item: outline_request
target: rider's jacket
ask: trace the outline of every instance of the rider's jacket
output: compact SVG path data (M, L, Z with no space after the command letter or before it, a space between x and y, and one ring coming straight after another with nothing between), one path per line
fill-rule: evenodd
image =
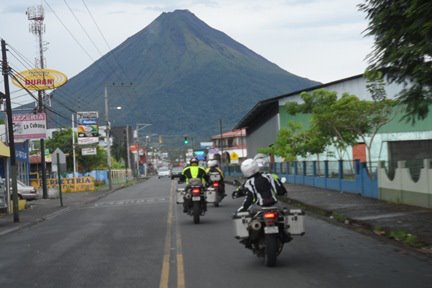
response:
M247 179L244 185L244 189L246 190L246 196L244 201L242 205L238 210L238 212L246 211L253 203L260 206L271 206L277 203L277 199L275 195L276 191L277 191L273 177L270 174L258 172L253 175Z
M276 192L278 196L282 196L287 195L287 191L284 185L281 181L278 175L274 173L271 174L274 180L276 187Z
M207 181L208 183L207 174L204 168L197 165L197 166L190 165L192 166L188 166L183 169L182 174L185 178L186 182L186 184L189 184L189 180L193 178L197 178L201 179L202 184L205 185Z

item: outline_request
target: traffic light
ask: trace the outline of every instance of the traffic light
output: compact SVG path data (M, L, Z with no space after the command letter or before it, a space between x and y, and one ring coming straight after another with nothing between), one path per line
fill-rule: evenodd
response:
M188 138L186 135L184 138L184 144L188 144L189 143Z

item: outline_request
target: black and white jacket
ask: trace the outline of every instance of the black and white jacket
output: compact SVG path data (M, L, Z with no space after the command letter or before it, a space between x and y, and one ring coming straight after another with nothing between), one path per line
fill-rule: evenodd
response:
M238 210L238 212L246 211L253 204L261 206L272 206L277 203L276 192L276 186L273 178L270 174L258 172L253 175L247 179L244 185L246 196L244 201L242 205Z

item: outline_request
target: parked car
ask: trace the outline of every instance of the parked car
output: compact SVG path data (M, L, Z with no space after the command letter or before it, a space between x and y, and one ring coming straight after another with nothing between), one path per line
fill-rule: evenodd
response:
M164 166L159 168L157 174L158 172L158 178L160 179L162 177L171 177L171 170L167 167Z
M19 199L31 200L35 200L39 198L39 195L35 187L26 185L26 184L21 181L17 179L17 191ZM12 187L10 187L10 190L11 192L12 193ZM10 185L12 185L12 181L11 180ZM11 193L11 197L12 197L12 195Z
M180 178L181 175L183 170L183 167L174 167L173 169L172 167L171 175L171 179L178 178Z

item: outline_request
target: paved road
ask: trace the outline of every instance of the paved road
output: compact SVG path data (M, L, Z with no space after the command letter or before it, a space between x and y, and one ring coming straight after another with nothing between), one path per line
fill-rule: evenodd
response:
M278 266L274 268L263 267L262 262L233 238L231 216L242 200L224 199L220 208L211 207L198 226L193 223L192 218L182 213L181 206L175 204L173 194L177 184L168 179L153 178L135 186L119 190L89 205L62 210L47 220L31 227L0 237L0 286L5 287L214 287L288 287L429 287L432 279L430 259L398 249L394 246L319 219L307 216L305 225L307 230L306 236L296 239L287 245L278 260Z

